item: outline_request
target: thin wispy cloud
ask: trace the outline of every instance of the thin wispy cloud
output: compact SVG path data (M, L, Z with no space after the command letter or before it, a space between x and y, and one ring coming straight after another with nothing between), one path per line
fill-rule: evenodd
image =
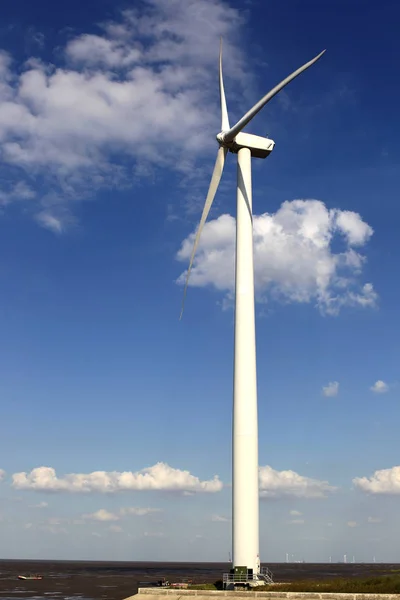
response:
M330 382L325 386L322 388L322 392L325 397L335 397L338 395L339 391L339 383L336 381L332 382Z
M358 523L355 521L349 521L348 520L347 525L350 528L354 528L358 526Z
M120 509L120 514L123 516L144 516L148 515L162 512L162 510L158 508L142 507L125 507Z
M375 517L369 516L367 520L368 523L374 524L378 524L382 522L382 518L378 517Z
M41 509L46 508L48 507L48 503L44 501L42 501L37 504L32 505L33 508L37 508Z
M214 522L228 522L231 520L227 517L222 515L214 514L211 517L211 521Z

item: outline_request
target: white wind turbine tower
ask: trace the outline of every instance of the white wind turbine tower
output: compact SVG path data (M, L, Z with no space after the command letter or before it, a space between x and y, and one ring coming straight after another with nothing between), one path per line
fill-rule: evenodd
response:
M275 142L270 139L242 132L244 128L263 107L286 85L319 60L324 51L295 71L276 86L252 107L234 126L230 127L224 89L222 70L222 41L219 59L219 79L221 110L221 130L216 136L219 146L217 157L200 222L195 239L185 282L181 316L182 317L189 279L195 255L203 228L210 210L221 178L225 160L228 151L238 155L235 278L234 382L233 404L232 525L232 567L246 567L249 578L260 573L259 544L259 493L258 470L258 433L254 287L252 205L251 158L266 158L274 148Z

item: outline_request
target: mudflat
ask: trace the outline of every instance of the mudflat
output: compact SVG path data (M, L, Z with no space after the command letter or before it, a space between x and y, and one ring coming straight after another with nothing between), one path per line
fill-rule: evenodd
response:
M0 599L25 600L31 599L40 600L121 600L136 593L139 586L156 582L164 577L171 582L178 582L186 578L192 579L194 583L213 582L222 578L222 574L230 569L229 563L189 563L155 562L99 562L65 561L0 560ZM400 568L399 564L343 564L280 563L266 565L273 571L275 582L288 582L308 579L313 580L336 578L358 578L399 573ZM20 581L17 575L39 574L44 578L38 581L32 580Z

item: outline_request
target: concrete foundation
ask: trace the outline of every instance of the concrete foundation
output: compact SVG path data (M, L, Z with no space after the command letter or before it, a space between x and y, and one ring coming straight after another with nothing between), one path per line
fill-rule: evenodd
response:
M233 591L189 590L183 590L155 588L139 588L138 593L123 600L162 600L162 597L169 597L169 600L185 600L185 597L196 596L198 600L208 600L231 596L237 598L245 597L249 600L254 597L259 598L271 599L304 600L400 600L400 594L368 594L346 593L338 593L292 592L281 592Z

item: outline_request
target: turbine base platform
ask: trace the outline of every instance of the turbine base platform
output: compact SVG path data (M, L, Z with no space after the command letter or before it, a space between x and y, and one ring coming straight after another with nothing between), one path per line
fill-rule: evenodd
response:
M243 588L251 588L273 584L273 574L268 568L262 567L259 573L253 573L242 568L232 569L231 572L223 574L223 589L228 590L233 590Z

